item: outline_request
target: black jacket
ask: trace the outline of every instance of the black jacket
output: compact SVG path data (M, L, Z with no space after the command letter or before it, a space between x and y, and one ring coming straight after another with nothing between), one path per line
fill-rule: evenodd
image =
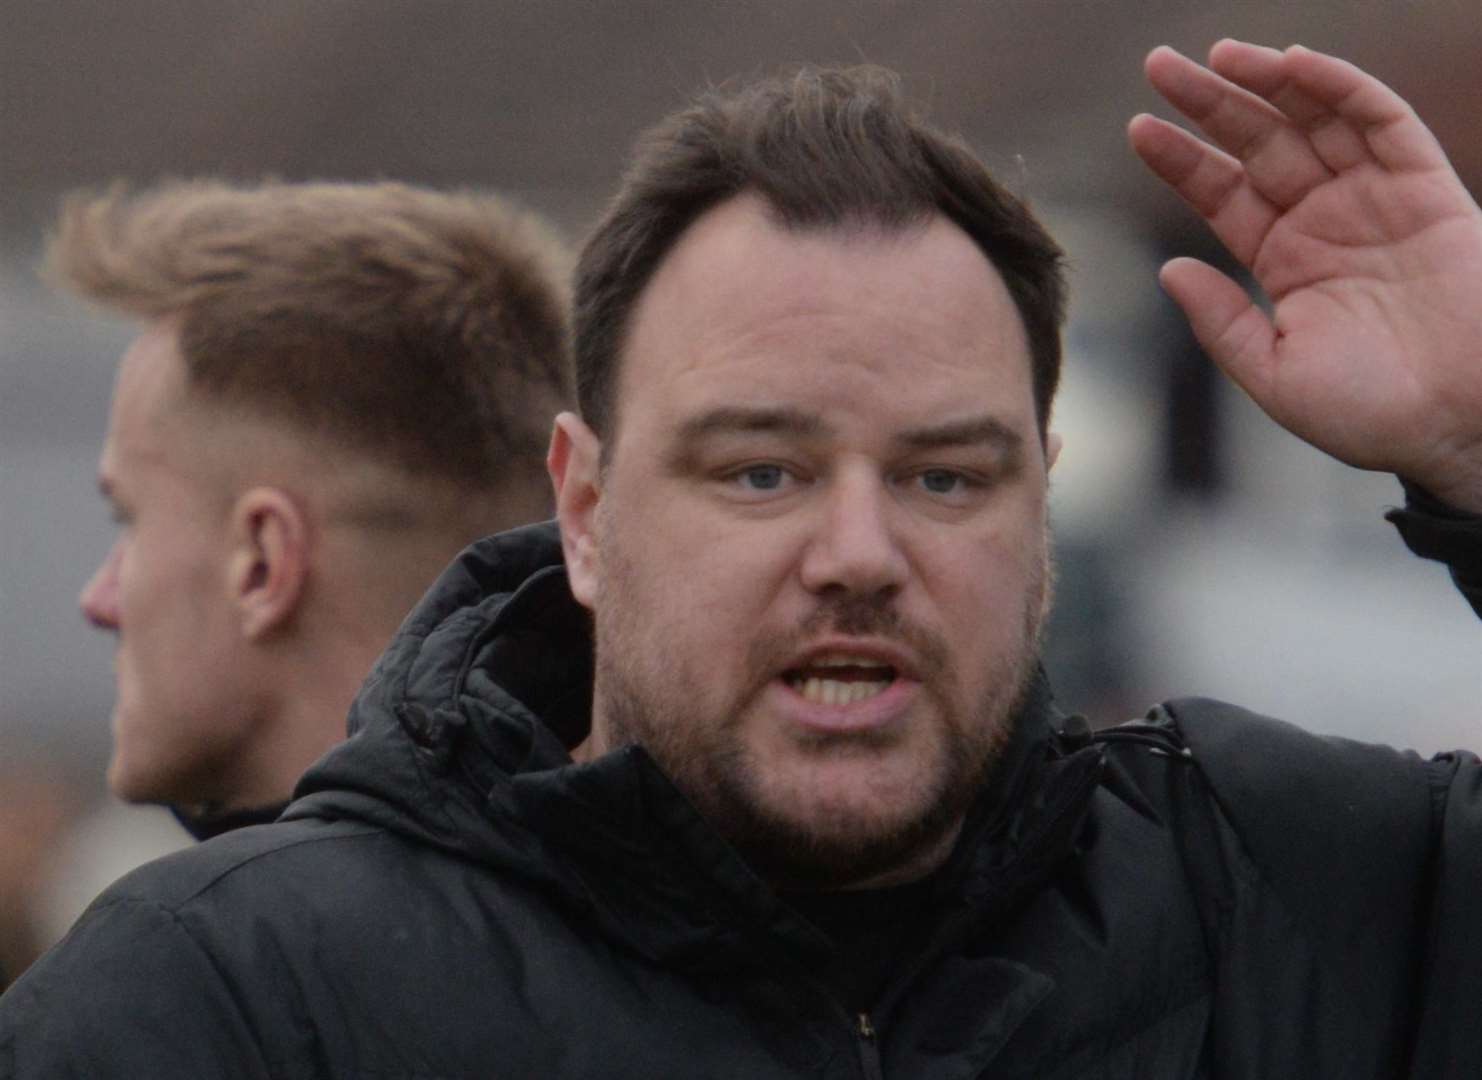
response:
M554 529L542 525L478 542L445 573L379 662L352 711L352 737L308 773L283 823L235 832L141 868L104 893L57 947L0 999L0 1077L661 1077L1334 1078L1482 1076L1482 768L1468 755L1434 759L1309 734L1211 701L1177 701L1107 736L1066 727L1039 686L929 901L904 961L869 1016L850 1015L819 978L836 946L759 881L637 748L573 766L565 749L585 728L591 683L587 620L568 594Z

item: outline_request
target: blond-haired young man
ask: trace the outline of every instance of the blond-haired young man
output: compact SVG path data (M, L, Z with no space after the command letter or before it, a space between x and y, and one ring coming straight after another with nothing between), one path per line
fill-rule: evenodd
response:
M127 801L169 803L198 837L276 816L303 769L345 734L346 707L395 628L438 572L472 539L550 513L542 455L551 417L568 397L566 253L547 225L490 194L446 194L395 184L229 184L196 181L68 200L49 250L48 274L65 287L144 323L121 360L98 482L119 523L118 537L80 596L87 620L117 638L110 788Z

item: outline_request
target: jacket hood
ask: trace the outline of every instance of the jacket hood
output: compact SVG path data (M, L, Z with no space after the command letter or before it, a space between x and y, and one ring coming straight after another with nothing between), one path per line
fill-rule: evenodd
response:
M348 716L348 738L325 755L300 780L287 817L315 816L364 820L456 853L500 862L512 856L510 829L492 830L491 812L506 810L514 777L572 766L567 749L584 735L591 686L590 639L586 616L567 590L558 534L553 524L542 524L484 538L465 549L439 577L403 623L361 687Z
M349 737L306 772L284 818L356 819L489 866L542 890L650 957L697 966L732 963L749 951L741 941L761 929L806 951L829 948L827 940L776 896L691 806L640 747L627 747L584 764L573 763L567 749L584 739L589 722L593 669L590 618L569 592L556 525L546 522L485 538L468 547L428 590L374 668L350 710ZM1061 754L1048 724L1054 710L1042 675L1028 695L1010 744L972 814L941 886L961 905L1001 907L1041 878L1071 849L1100 767L1096 750Z

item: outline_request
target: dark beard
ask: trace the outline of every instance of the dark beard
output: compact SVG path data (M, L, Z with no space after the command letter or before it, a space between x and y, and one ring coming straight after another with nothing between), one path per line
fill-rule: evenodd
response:
M931 786L920 813L885 828L852 828L849 820L798 820L773 809L756 795L765 787L744 747L725 725L694 738L694 718L671 697L656 699L652 687L684 687L685 681L660 650L650 651L647 685L641 685L599 638L632 632L623 626L598 627L597 683L612 746L635 743L643 746L674 784L761 877L780 888L796 890L839 889L897 873L939 849L942 855L998 758L1031 685L1035 666L1038 619L1026 612L1024 651L1005 672L1007 689L978 704L990 716L973 725L947 724L937 760L924 781ZM905 624L891 604L878 598L844 596L826 603L794 634L763 639L752 646L746 670L759 673L752 695L759 693L800 644L828 630L848 635L878 635L906 642L921 662L924 687L952 685L949 654L943 643ZM821 737L799 745L798 753L844 754L876 751L867 738Z
M709 780L703 812L718 827L752 869L776 888L793 891L832 890L891 876L919 861L924 853L942 849L952 838L996 761L1004 741L996 726L991 739L973 740L954 729L945 747L945 768L931 778L936 789L925 803L926 811L892 829L872 832L817 828L817 823L797 821L772 812L747 796L758 784L744 755L734 751Z

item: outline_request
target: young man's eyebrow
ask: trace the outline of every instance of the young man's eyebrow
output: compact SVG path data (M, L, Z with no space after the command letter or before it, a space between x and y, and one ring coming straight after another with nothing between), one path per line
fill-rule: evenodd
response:
M822 418L811 412L785 407L720 406L685 420L677 430L678 439L686 444L712 435L723 434L771 433L806 437L820 435L828 429Z
M995 417L984 415L909 430L895 435L893 441L911 450L927 450L969 446L988 446L1007 456L1017 455L1022 450L1023 438L1021 434Z

